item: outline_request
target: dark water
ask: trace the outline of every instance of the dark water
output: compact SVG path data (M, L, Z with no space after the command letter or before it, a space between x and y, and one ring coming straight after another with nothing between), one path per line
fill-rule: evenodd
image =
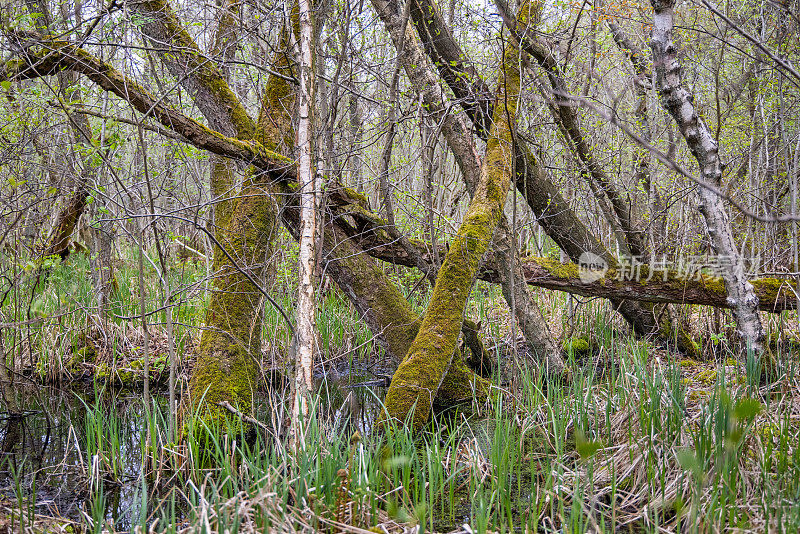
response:
M92 466L94 459L89 453L87 434L101 428L109 432L108 424L90 424L95 410L86 408L97 406L116 421L115 446L119 450L115 481L103 480L105 516L112 522L124 527L138 512L137 503L141 503L140 488L142 450L140 444L147 418L141 398L129 393L105 392L98 396L91 390L60 390L49 387L22 384L14 386L4 386L0 414L0 493L8 502L23 503L26 512L33 506L36 514L81 521L83 511L90 512L90 488L100 482L91 474L101 472Z
M147 437L147 416L141 393L89 386L76 389L61 389L21 382L13 385L0 385L3 394L0 399L0 499L17 510L21 502L25 513L33 510L36 514L82 522L86 516L96 516L100 505L107 522L117 530L128 530L140 521L143 497L152 504L164 495L153 494L141 495L151 482L143 478L143 446ZM333 433L351 432L357 429L367 435L371 430L384 391L373 383L375 377L357 373L341 373L331 382L318 374L319 420ZM287 392L276 391L272 399L265 394L258 398L254 409L256 418L270 426L279 434L287 430L288 407L273 399L290 398ZM107 455L117 460L104 463L102 457L92 454L99 434L106 449L112 447L118 452ZM152 401L162 414L168 413L166 396L155 393ZM89 497L101 483L104 499L99 503ZM163 434L167 433L167 427L158 429Z

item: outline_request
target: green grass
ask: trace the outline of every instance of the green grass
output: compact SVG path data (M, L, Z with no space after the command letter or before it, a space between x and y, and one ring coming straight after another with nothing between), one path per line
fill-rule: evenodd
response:
M102 393L83 403L73 430L81 445L89 491L82 520L92 532L106 528L109 505L118 483L135 490L131 514L117 528L140 528L162 532L348 531L338 523L361 529L384 528L391 533L415 525L422 531L449 531L467 523L474 532L586 532L640 532L797 531L800 527L800 449L798 353L777 353L785 373L765 383L759 362L689 361L628 335L603 302L581 301L573 321L566 316L566 298L549 293L539 302L561 336L586 340L589 351L566 351L575 376L570 384L548 383L534 362L512 351L508 313L496 286L478 283L467 312L482 323L486 345L508 360L497 378L498 394L485 406L462 412L436 414L422 435L414 438L401 425L387 433L370 433L351 443L353 427L335 419L348 390L337 396L322 388L302 442L290 450L285 439L287 408L283 391L264 391L257 400L256 414L273 429L249 435L241 425L211 429L187 415L185 432L177 441L167 433L171 415L160 400L131 411L146 421L136 426L135 470L124 443L131 439L131 426ZM41 380L60 376L87 332L96 327L87 259L79 255L54 268L47 283L33 294L27 277L2 308L5 320L25 320L27 306L42 322L4 333L6 346L30 346L33 359L26 363L24 352L15 354L18 369L33 369ZM338 367L381 358L381 351L348 302L334 288L321 297L318 323L324 354ZM190 354L205 311L204 265L174 264L169 285L178 289L173 314L178 355ZM137 272L133 262L117 266L118 289L111 307L111 362L126 359L139 350L133 321L123 317L139 315ZM288 335L276 309L266 306L264 335L278 356L285 355ZM31 500L36 486L14 476L15 518L36 524ZM292 272L278 270L272 292L285 310L293 310ZM158 308L161 296L155 270L146 270L149 309ZM164 311L150 315L155 348L163 335ZM408 293L419 279L392 267L390 272ZM426 304L425 284L410 297L420 312ZM361 403L380 402L361 391Z
M721 365L711 385L695 382L692 372L671 361L659 366L642 358L642 353L623 346L617 354L618 370L599 379L588 366L578 370L572 384L559 387L546 383L537 371L520 369L519 388L511 395L499 396L476 413L439 414L416 440L402 426L352 442L350 430L333 431L329 411L322 408L308 419L303 442L290 451L283 439L265 431L250 440L239 427L207 429L203 433L187 432L189 454L142 471L139 518L158 519L159 531L176 532L191 524L191 532L256 532L281 528L291 531L333 531L337 521L362 529L418 525L424 531L449 531L467 522L475 532L562 529L566 532L602 531L671 532L764 531L769 524L790 533L800 527L800 455L796 446L800 437L792 396L747 384L744 366ZM165 443L165 414L154 404L143 440ZM142 465L148 466L154 447L142 447ZM171 483L153 489L152 481L171 479ZM101 404L86 405L87 413L96 414ZM99 485L93 507L105 497ZM117 449L112 446L103 449L112 457ZM784 377L793 385L797 379L795 375ZM87 431L97 431L93 423L87 423ZM101 416L111 422L114 412Z

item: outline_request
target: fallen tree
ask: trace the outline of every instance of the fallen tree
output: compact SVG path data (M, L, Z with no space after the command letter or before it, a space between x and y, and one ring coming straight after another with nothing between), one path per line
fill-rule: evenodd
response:
M692 304L731 309L722 279L696 270L681 270L662 266L654 267L647 264L628 265L615 263L602 273L592 272L582 277L580 267L573 262L563 263L548 257L527 257L520 260L525 280L529 285L583 296L656 303ZM356 193L344 188L330 191L328 208L336 214L338 226L345 228L348 235L359 242L360 247L373 257L393 264L417 268L416 261L402 245L388 235L385 221L367 209ZM774 313L797 308L797 300L791 278L764 277L750 280L759 299L759 310ZM487 282L498 283L501 279L502 264L491 250L486 254L477 277ZM431 244L419 240L409 239L410 245L416 249L416 255L429 264L434 263ZM447 253L447 245L439 245L440 258Z

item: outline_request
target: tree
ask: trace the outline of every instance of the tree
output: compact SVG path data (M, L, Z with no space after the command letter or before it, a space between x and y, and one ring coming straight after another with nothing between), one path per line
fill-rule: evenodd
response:
M489 384L467 367L458 339L463 336L476 354L486 350L465 312L476 279L496 283L535 360L555 380L571 376L560 345L537 302L536 287L608 299L636 334L674 343L684 352L699 355L701 346L680 325L678 304L702 304L733 311L744 347L760 355L764 337L758 311L782 311L797 305L781 278L750 279L745 251L771 246L774 272L792 265L786 245L796 216L796 164L790 165L792 125L756 110L771 106L790 117L796 85L792 64L772 52L767 37L758 38L709 4L703 13L726 22L712 47L676 39L674 2L654 2L653 58L641 50L650 11L621 23L613 4L593 7L587 24L583 9L524 2L516 13L498 0L502 24L476 29L446 18L431 0L371 0L382 27L365 26L361 6L298 2L279 9L257 2L224 1L215 9L159 0L131 0L122 11L116 4L72 25L34 16L48 11L31 3L30 16L2 26L10 54L0 69L5 90L51 76L60 76L59 105L68 119L86 171L74 177L60 215L39 250L62 256L94 190L91 174L97 155L91 121L116 119L118 129L135 127L141 153L120 153L120 158L148 160L144 133L189 145L195 154L210 153L208 182L200 188L214 209L207 227L198 208L178 213L125 193L132 186L116 173L114 188L130 199L120 203L119 216L160 224L194 224L211 242L211 292L190 387L193 408L213 420L230 411L248 413L260 377L265 306L276 309L296 339L296 421L300 420L315 361L315 281L318 274L331 277L385 350L393 378L386 401L389 416L402 421L414 410L413 428L422 428L434 404L449 405L489 394ZM270 267L282 226L300 243L295 315L286 312L272 289ZM421 315L388 274L384 262L418 270L435 286ZM545 245L572 262L524 256L520 218L549 237ZM766 62L783 72L773 103L758 94ZM759 54L742 72L722 52L746 44ZM731 116L765 132L744 141L728 134ZM684 252L714 265L695 277L681 271ZM746 154L735 173L726 172L721 151ZM124 56L105 56L118 34L125 35ZM114 95L112 110L92 108L99 95ZM586 257L608 270L585 278ZM696 187L700 201L699 217L686 190ZM742 104L736 87L749 87L750 103ZM648 104L658 89L666 112ZM209 10L216 24L192 24ZM761 182L747 174L764 162ZM564 24L549 15L564 8ZM710 73L693 66L712 61ZM675 126L687 143L675 143ZM146 171L143 185L158 183ZM714 109L701 102L713 93ZM711 23L701 16L692 29ZM2 236L15 231L17 216Z

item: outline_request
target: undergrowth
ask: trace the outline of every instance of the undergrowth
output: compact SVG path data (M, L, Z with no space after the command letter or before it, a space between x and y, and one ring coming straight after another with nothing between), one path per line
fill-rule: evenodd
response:
M539 299L575 373L570 383L550 383L527 354L496 287L477 283L466 314L480 322L488 349L505 362L494 381L496 392L489 404L436 414L422 435L415 438L401 425L386 432L374 428L383 391L321 373L315 410L298 445L288 449L285 383L265 384L255 404L258 423L211 429L184 413L182 434L175 440L168 431L171 414L160 396L146 406L135 393L116 403L108 380L99 380L100 365L109 365L115 377L132 376L129 386L138 387L136 359L142 357L138 317L137 271L130 264L116 267L117 286L108 317L101 319L91 314L93 295L86 260L77 254L64 265L55 266L43 288L22 287L1 309L6 320L28 321L15 332L3 332L5 347L20 347L9 360L17 385L3 388L4 419L0 423L4 453L0 479L0 526L38 532L81 526L89 531L192 532L403 532L414 531L521 532L755 532L800 530L800 406L797 351L794 345L775 345L780 375L766 377L758 362L734 360L723 336L717 339L707 361L688 360L668 347L632 338L604 303L547 294ZM170 271L175 339L165 339L163 303L155 270L146 272L153 362L166 354L164 344L174 342L183 363L188 365L205 307L205 266L183 262ZM333 287L322 293L318 324L327 367L358 369L382 358L381 350L347 301ZM289 339L277 309L265 306L264 367L282 366ZM19 382L65 381L82 369L91 378L78 403L52 402L52 389L26 393ZM30 421L48 413L47 434L60 443L57 455L30 457L12 442L36 438L40 448L45 432ZM76 510L44 509L36 496L55 487L57 479L77 495ZM426 282L395 274L420 312L425 307ZM293 309L292 282L278 273L271 293L286 311ZM29 317L19 312L25 290L32 295ZM786 314L769 322L782 335Z

